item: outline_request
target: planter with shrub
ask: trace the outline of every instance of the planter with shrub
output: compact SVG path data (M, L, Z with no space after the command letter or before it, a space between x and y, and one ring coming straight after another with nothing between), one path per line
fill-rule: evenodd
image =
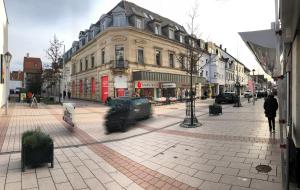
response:
M51 163L51 167L53 168L53 162L54 150L53 141L50 136L42 132L38 129L38 130L27 131L22 134L22 144L21 157L21 161L22 171L25 171L25 167L28 166L36 167L43 164L48 163L46 164Z
M217 115L222 114L222 106L218 104L212 104L214 105L209 105L209 114L212 115Z

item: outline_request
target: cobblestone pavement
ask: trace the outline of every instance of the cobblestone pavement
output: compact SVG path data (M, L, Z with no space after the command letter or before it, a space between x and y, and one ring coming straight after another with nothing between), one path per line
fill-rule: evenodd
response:
M76 128L70 127L62 120L62 108L57 105L42 105L37 109L30 109L27 105L15 104L10 107L9 116L0 115L0 144L1 148L0 163L0 189L113 189L187 189L220 190L281 189L281 172L280 151L278 141L279 136L278 123L275 134L269 134L268 125L262 109L263 100L258 100L255 106L244 102L242 108L234 108L230 105L223 105L223 114L219 116L209 116L207 112L211 100L198 102L196 107L198 119L202 123L201 127L191 129L181 128L179 124L185 114L184 103L154 107L154 115L151 119L138 123L125 133L114 133L106 136L103 124L105 114L108 108L94 103L78 101L76 111ZM20 155L20 137L23 132L37 127L50 134L56 144L54 169L45 166L34 169L27 168L25 172L21 172ZM259 164L269 165L272 169L269 173L258 173L255 168Z

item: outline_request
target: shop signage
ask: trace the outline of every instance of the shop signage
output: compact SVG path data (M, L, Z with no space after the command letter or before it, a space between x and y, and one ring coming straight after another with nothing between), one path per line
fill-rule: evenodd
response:
M159 88L159 84L157 82L145 81L136 81L135 84L135 88L139 88L137 89L144 88Z
M163 88L176 88L176 83L162 83L161 86Z
M114 81L114 87L117 88L128 88L128 86L127 81L128 81L126 76L122 75L118 76L115 76Z

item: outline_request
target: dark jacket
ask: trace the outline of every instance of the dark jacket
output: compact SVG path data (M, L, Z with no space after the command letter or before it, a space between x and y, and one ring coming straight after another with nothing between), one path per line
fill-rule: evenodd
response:
M270 95L265 101L264 105L265 113L266 117L271 118L276 117L276 112L278 108L278 104L276 98L275 100L274 96Z

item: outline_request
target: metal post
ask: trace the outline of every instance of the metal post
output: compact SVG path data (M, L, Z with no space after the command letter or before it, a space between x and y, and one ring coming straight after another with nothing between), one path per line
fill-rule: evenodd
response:
M6 62L6 104L5 111L5 115L8 115L8 108L9 100L8 102L9 96L9 64L10 63Z

